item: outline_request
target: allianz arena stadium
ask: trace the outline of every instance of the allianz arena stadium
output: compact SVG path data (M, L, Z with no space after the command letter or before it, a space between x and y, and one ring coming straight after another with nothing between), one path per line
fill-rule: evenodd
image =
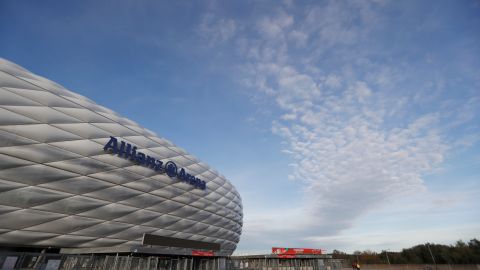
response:
M8 61L0 59L0 246L20 248L55 248L76 253L100 253L136 252L214 256L230 256L236 247L242 230L242 201L234 186L221 174L171 142L85 97L71 91L51 81L34 74Z

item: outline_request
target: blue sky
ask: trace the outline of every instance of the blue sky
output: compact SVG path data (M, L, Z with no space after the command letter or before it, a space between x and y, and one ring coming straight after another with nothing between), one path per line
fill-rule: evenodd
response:
M345 250L396 250L426 241L447 244L480 236L480 23L480 1L176 1L171 3L156 1L4 1L0 3L0 48L1 56L110 108L171 140L220 171L235 184L243 199L245 221L238 254L268 252L272 246L309 247Z

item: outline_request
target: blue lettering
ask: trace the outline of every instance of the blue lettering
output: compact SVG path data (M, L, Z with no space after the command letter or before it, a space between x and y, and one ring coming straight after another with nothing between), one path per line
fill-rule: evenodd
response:
M156 163L155 165L156 159L147 155L146 159L145 166L150 168L155 169Z
M136 152L137 148L136 146L133 146L131 153L130 160L132 161L136 161L137 157L136 154L137 156Z
M131 144L127 143L126 143L123 141L121 141L120 148L118 152L118 156L127 159L131 156L131 148L132 148Z
M107 151L111 153L116 154L120 157L133 161L140 165L150 168L158 172L165 172L168 176L172 178L176 177L178 179L194 186L199 189L206 190L206 182L186 172L184 168L180 168L180 171L177 166L173 161L169 161L164 164L163 162L145 154L140 152L137 153L137 147L123 141L120 141L120 147L118 144L118 140L114 137L110 135L110 139L104 147L104 151Z
M181 168L177 176L177 178L179 178L181 180L185 181L186 179L186 174L184 169L182 168Z
M170 161L168 161L165 165L165 170L168 176L173 178L177 176L177 166L174 162Z
M156 164L154 169L156 170L154 171L163 171L163 167L162 169L163 162L159 160L156 160Z
M199 188L201 187L201 180L200 179L195 177L195 186Z
M104 151L110 151L115 154L118 152L118 148L117 139L114 137L110 136L110 140L109 141L104 147Z
M140 165L144 165L145 161L145 154L144 154L140 152L137 153L136 162Z
M187 182L190 184L194 184L194 183L193 180L194 182L194 177L192 175L188 174L187 175Z

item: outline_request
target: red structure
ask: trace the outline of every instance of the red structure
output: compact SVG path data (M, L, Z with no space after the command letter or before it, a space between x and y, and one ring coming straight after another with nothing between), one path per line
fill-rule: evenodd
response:
M192 250L192 254L190 255L194 256L211 257L215 256L214 251L210 251L196 250Z
M301 248L286 248L272 247L272 254L276 254L278 258L295 258L296 255L322 255L322 251L321 249Z

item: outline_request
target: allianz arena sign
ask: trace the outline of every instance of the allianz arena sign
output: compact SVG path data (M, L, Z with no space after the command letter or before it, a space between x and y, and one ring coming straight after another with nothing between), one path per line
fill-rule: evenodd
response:
M202 190L206 190L206 182L186 172L184 168L178 169L177 165L173 161L169 161L164 164L163 161L157 159L141 152L137 152L137 148L138 147L124 141L118 142L117 138L110 136L110 139L104 147L104 151L107 151L117 155L122 158L130 160L137 163L137 164L151 169L161 173L166 173L170 177L179 179Z

